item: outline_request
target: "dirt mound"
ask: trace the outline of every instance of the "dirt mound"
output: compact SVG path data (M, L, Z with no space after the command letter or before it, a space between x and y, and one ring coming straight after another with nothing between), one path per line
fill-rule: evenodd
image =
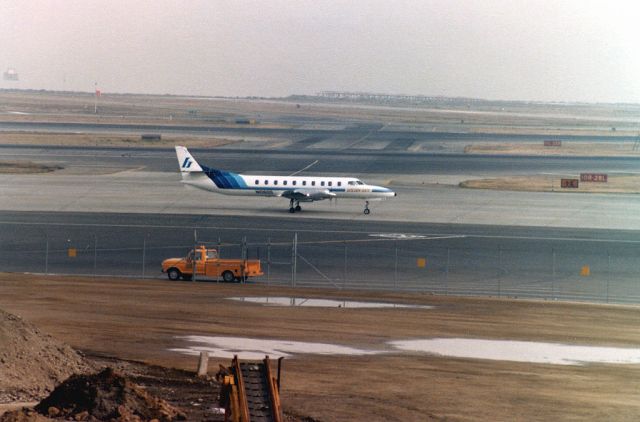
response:
M35 408L37 412L55 419L61 418L66 419L71 418L78 421L149 421L153 420L164 421L184 420L186 418L183 412L164 401L153 396L143 389L126 378L116 373L109 367L96 374L90 375L74 375L60 385L46 398L39 403Z
M42 398L57 385L73 373L79 373L88 371L89 367L84 358L70 347L39 331L36 327L16 316L0 310L0 403L18 401L29 401Z
M43 416L32 410L22 409L24 410L19 410L8 412L0 416L0 422L44 422L53 421L50 418Z

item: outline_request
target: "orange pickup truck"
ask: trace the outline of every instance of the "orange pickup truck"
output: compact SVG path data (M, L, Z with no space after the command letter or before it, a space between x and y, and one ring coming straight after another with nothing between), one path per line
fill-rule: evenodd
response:
M221 277L225 282L240 281L244 281L249 277L261 276L263 274L259 260L226 259L220 259L216 249L208 249L202 246L195 249L195 259L196 275L200 277L213 278L217 279ZM192 280L194 265L194 252L192 249L185 258L173 258L165 259L162 263L162 272L167 274L169 279L173 280L177 280L181 278L185 280Z

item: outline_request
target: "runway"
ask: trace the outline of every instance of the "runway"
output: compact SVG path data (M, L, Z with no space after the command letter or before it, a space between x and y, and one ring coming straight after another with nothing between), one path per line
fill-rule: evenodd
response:
M353 142L366 135L367 141L372 142L383 140L403 142L412 141L471 141L475 140L494 141L531 141L548 139L550 135L530 134L468 133L463 130L453 131L437 130L437 126L425 126L423 130L400 130L396 128L385 129L385 125L378 123L364 123L348 121L325 121L317 122L312 125L306 125L298 119L294 119L292 127L282 128L247 126L241 125L237 126L195 123L191 125L158 124L49 122L14 122L8 121L0 122L0 131L7 131L88 133L165 133L196 134L212 136L235 136L239 135L277 138L281 137L305 140L308 147L334 137L348 137ZM636 141L638 136L617 136L613 138L609 136L595 135L561 135L552 138L567 141Z

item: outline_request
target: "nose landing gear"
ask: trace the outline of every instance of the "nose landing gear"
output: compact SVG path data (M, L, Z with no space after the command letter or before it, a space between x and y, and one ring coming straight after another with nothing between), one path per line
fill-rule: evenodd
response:
M365 201L365 203L364 214L366 215L370 214L369 203L369 201Z

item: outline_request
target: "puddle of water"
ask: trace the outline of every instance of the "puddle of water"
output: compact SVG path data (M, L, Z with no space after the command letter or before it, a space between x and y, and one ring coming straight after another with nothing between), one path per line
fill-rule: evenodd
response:
M272 358L290 357L294 354L346 355L368 355L377 354L382 352L354 348L340 345L321 343L300 342L296 341L255 339L236 337L208 336L187 336L178 338L194 344L184 348L174 348L169 351L195 356L199 355L201 351L207 351L209 355L224 358L232 358L237 355L242 359L263 359L266 354Z
M410 308L431 309L433 306L421 305L415 305L375 302L343 301L328 299L318 299L289 297L230 297L229 300L248 302L270 306L312 307L356 308Z
M403 351L422 352L438 355L465 358L470 358L565 365L581 365L589 363L634 364L640 363L640 349L611 347L583 346L549 343L518 341L471 339L449 338L433 338L433 339L398 341L392 341L388 343L395 348Z

